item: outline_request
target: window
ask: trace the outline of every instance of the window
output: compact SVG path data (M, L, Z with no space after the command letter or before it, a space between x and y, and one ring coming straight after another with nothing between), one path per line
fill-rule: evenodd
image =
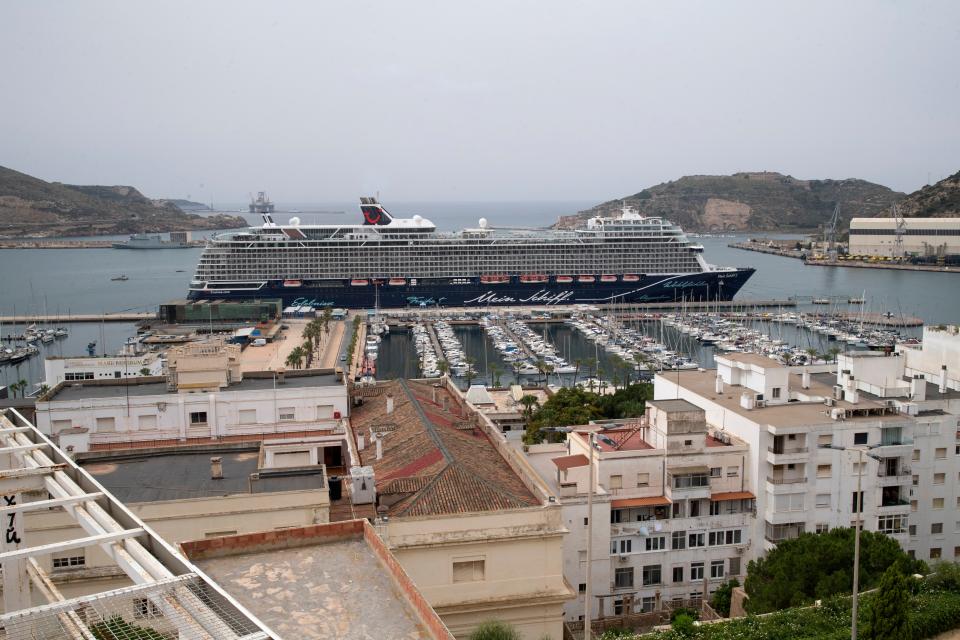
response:
M721 476L722 471L722 467L714 467L710 468L710 477L713 478L720 478Z
M688 446L686 447L692 446L693 442L692 440L684 440L684 446Z
M775 399L779 399L781 396L781 388L779 387L776 387L772 388L772 398Z
M52 420L51 424L53 433L55 434L59 433L64 430L72 428L72 421L69 419L61 419L59 420Z
M163 612L147 598L135 598L133 601L134 612L134 617L140 619L161 617Z
M617 539L611 540L611 554L616 554L618 553L623 554L632 552L632 540L627 538L622 538L618 540Z
M945 483L945 473L935 473L933 477L933 484L937 485Z
M832 474L832 469L831 464L821 464L817 466L817 478L830 478Z
M453 561L453 573L452 575L454 583L482 581L485 579L485 559L471 559L467 560Z
M824 524L820 523L822 524L816 524L815 527L815 533L819 534L826 533L829 531L829 526L828 524Z
M916 525L909 525L908 530L909 535L915 537L916 535Z
M831 494L817 494L815 503L816 507L821 508L829 508L831 503Z
M586 591L586 583L579 583L578 588L578 592L581 593L585 593Z
M935 453L935 458L938 459L945 459L946 457L946 448L936 448Z
M702 533L693 533L689 534L688 539L688 545L690 548L701 547L705 546L705 534L701 532Z
M676 531L671 533L671 548L674 550L680 550L685 549L686 545L686 531Z
M817 447L824 448L832 446L833 437L832 434L823 434L817 436Z
M99 432L111 432L115 431L115 417L97 417L96 420L96 430Z
M940 497L941 498L932 498L932 509L944 509L944 498Z
M878 531L889 534L899 534L904 532L908 517L896 515L897 516L881 516L878 520Z
M918 509L918 501L916 500L911 500L910 502L911 510L912 512L916 512Z
M912 460L914 461L918 461L921 459L920 456L920 450L918 449L914 449L912 453Z
M239 411L239 424L257 424L257 413L256 409L243 409Z
M912 485L914 486L918 486L919 480L919 475L913 473L912 478Z
M657 536L655 537L650 537L646 538L645 543L645 551L657 551L666 549L665 536Z
M672 581L675 583L679 583L683 582L684 570L682 566L678 566L673 568L672 573Z
M644 487L649 485L649 473L637 473L637 487Z
M615 490L622 489L622 475L610 475L610 488Z
M728 575L734 576L740 574L740 557L732 557L728 560L729 566Z
M711 501L709 504L709 514L712 516L721 514L722 509L721 505L723 504L719 501Z
M85 566L85 555L81 550L80 552L74 551L70 555L60 556L56 556L52 558L52 569L65 569Z
M960 558L960 546L955 546L954 549L954 557L956 558Z
M725 564L723 560L715 560L711 561L710 568L710 577L713 579L724 578L724 564Z
M854 445L866 445L868 442L868 432L856 432L854 435Z
M643 567L642 572L643 586L651 585L656 585L661 583L661 565L658 564L654 565L648 565Z
M632 566L627 568L616 568L615 573L614 588L632 588L634 584L634 570Z
M690 568L690 577L692 581L701 580L703 579L704 571L704 562L692 562Z
M333 405L318 405L316 409L317 413L317 420L329 420L334 418L334 409Z
M689 500L689 517L699 517L701 512L700 507L700 500Z
M140 415L138 418L138 428L141 430L150 430L157 429L158 424L156 415Z
M653 611L656 604L656 596L644 596L641 601L641 612L648 613Z
M931 534L935 535L943 533L943 527L942 523L931 523Z
M621 512L620 510L616 510L611 512L612 518L614 513L616 514L616 522L620 522L620 518ZM589 517L584 517L583 520L583 524L585 527L589 525Z
M727 477L737 477L739 474L739 466L733 466L727 468Z
M674 502L672 505L672 517L677 518L684 517L684 502Z
M291 407L278 408L278 417L279 421L295 421L295 409Z
M203 425L207 424L207 414L204 410L203 412L192 412L189 414L190 420L190 425Z
M775 510L779 512L796 511L804 511L804 494L798 494L786 494L776 495L774 500L775 506Z
M857 513L861 511L863 506L863 496L864 492L862 490L859 494L859 503L857 492L852 492L852 512Z
M941 558L941 548L935 547L930 549L929 554L929 559L937 559Z

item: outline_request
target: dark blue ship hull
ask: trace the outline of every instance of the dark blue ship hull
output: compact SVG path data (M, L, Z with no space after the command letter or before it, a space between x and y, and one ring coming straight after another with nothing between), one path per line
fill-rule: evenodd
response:
M493 284L481 283L478 278L460 279L463 283L453 284L447 279L392 285L386 280L370 280L366 286L357 286L346 280L336 285L313 286L309 282L297 287L284 286L282 281L267 283L258 288L225 288L190 289L189 299L282 299L284 306L337 307L355 309L373 308L377 304L382 308L409 308L432 307L542 306L584 304L675 302L703 300L731 300L755 271L752 267L734 270L675 275L646 275L634 282L625 281L582 283L575 278L573 283L524 283L514 276L508 282Z

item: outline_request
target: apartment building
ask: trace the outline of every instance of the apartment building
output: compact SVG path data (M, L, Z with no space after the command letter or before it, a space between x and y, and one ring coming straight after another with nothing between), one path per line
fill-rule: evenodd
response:
M750 540L754 525L754 477L748 464L751 455L746 441L707 424L705 410L683 399L649 401L646 414L641 419L589 425L570 433L565 443L528 446L526 457L541 478L559 498L565 523L570 532L564 540L564 574L578 589L578 598L564 606L565 620L582 620L586 607L587 528L592 526L592 617L657 610L665 604L695 603L730 577L742 576L755 549ZM592 525L586 508L592 467L594 496ZM595 447L591 450L585 430L593 433Z
M708 421L750 443L749 466L762 488L757 492L757 537L768 547L804 532L823 532L833 527L854 525L860 509L864 529L886 533L919 558L935 560L953 552L953 532L960 528L957 496L952 481L957 477L956 416L947 412L945 393L921 378L906 375L906 355L871 352L854 352L840 356L838 364L809 367L788 367L757 354L727 354L716 357L717 371L690 371L655 377L655 397L683 398L704 408Z

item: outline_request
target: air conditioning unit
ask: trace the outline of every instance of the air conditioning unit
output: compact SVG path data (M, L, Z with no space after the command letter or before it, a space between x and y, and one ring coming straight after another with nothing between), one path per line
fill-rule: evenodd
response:
M832 397L826 397L825 402L826 406L831 407L835 406L836 400Z
M755 405L758 408L764 407L766 406L766 402L765 400L757 399Z
M620 554L618 557L619 562L622 563L627 563L629 559L629 557L625 554Z

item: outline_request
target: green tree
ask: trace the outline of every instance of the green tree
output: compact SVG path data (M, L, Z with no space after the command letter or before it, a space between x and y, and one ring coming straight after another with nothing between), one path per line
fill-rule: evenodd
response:
M490 367L490 373L492 380L492 386L496 388L500 387L500 385L502 370L498 365L492 364Z
M303 348L299 346L293 348L288 355L285 361L286 366L297 369L301 368L305 355Z
M833 346L828 351L830 357L833 362L837 362L838 356L842 351L841 347Z
M440 372L441 376L445 376L449 373L450 369L449 362L444 359L439 359L437 363L437 370Z
M573 386L576 386L578 376L581 368L583 364L583 359L577 357L574 361L575 369L573 381Z
M796 538L779 542L776 548L762 558L750 562L744 586L749 597L746 606L750 613L763 613L806 604L837 594L851 593L854 546L854 530L850 528L838 528L822 534L805 533ZM881 533L861 531L860 589L865 590L873 588L887 569L896 562L908 573L925 573L925 565L908 557L895 540Z
M495 620L490 620L480 624L469 636L469 640L521 640L522 636L515 628L507 623Z
M467 387L469 387L476 375L475 365L476 363L476 359L468 356L464 359L467 366L464 375Z
M671 629L677 636L685 638L690 637L695 637L699 628L694 624L695 620L689 613L684 613L674 618L671 624Z
M910 587L907 578L901 571L898 563L894 563L884 573L880 581L878 590L868 607L867 626L864 637L870 640L912 640L913 636L910 614L910 609L907 605L911 599Z
M144 367L139 370L139 374L142 376L149 376L150 374L150 369L146 367Z
M515 378L515 384L520 385L520 371L523 365L522 361L515 361L511 363L511 369L513 370Z
M739 581L734 578L720 586L713 594L710 601L710 606L721 615L725 617L729 617L733 588L740 586Z
M539 402L536 396L526 394L520 398L519 402L523 407L522 414L525 420L527 427L529 427L534 410L534 406L538 406Z

